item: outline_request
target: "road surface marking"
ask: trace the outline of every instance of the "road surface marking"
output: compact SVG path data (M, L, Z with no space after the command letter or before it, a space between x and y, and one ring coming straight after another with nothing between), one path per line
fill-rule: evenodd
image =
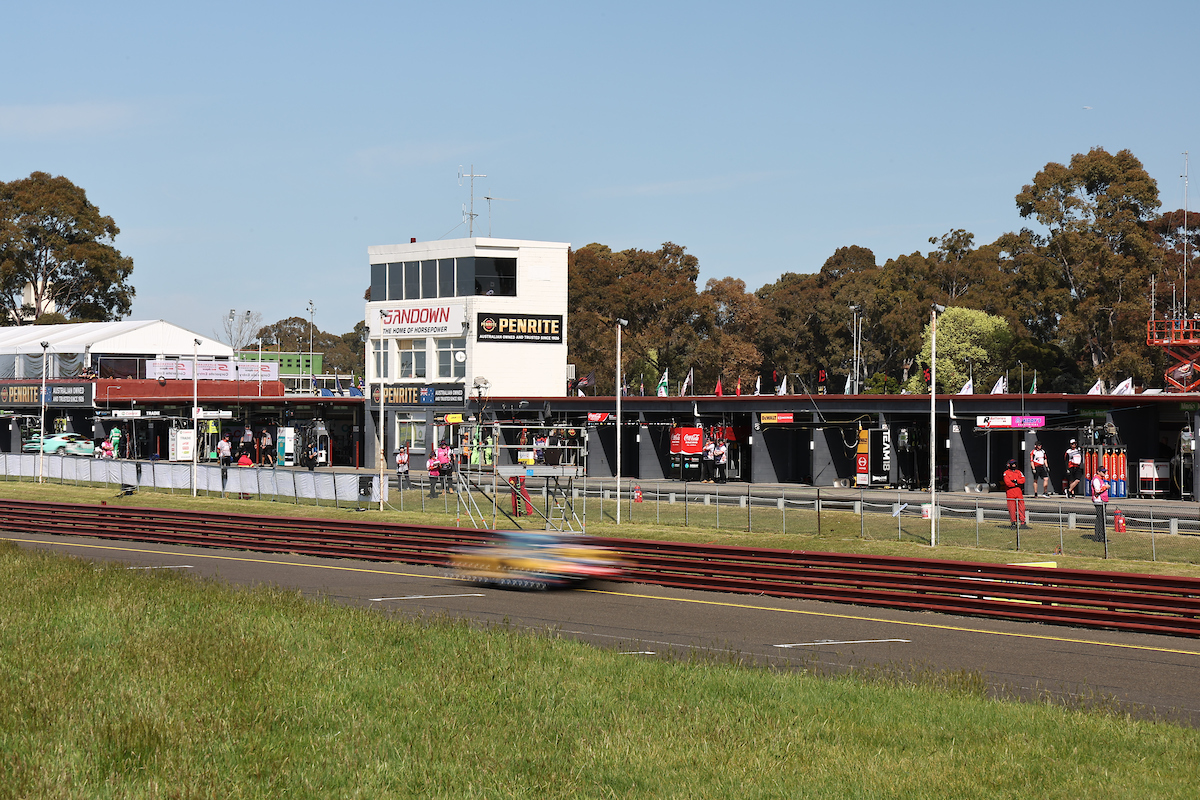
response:
M910 643L912 640L902 639L869 639L867 640L846 640L842 641L832 640L821 640L803 643L785 644L772 645L777 648L789 648L817 646L843 645L873 643Z
M370 598L371 602L377 602L393 600L437 599L442 598L473 597L483 597L487 595L480 593L469 593L467 594L453 594L431 595L417 595L393 597Z

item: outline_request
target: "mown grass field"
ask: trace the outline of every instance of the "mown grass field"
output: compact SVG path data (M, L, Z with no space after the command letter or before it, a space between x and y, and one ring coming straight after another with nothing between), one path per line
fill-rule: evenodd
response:
M1076 798L1117 797L1193 798L1200 732L1111 714L985 699L979 681L954 680L952 689L882 680L829 678L721 663L644 660L558 638L437 620L403 620L269 589L241 591L182 575L134 571L0 545L0 798L680 797L733 798Z

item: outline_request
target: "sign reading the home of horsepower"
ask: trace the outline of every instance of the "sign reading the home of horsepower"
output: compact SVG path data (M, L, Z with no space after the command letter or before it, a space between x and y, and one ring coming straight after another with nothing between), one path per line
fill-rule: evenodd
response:
M485 313L477 313L477 341L519 342L563 343L563 317L558 315L507 314Z
M461 304L435 303L392 309L384 309L380 311L381 335L387 337L412 338L430 336L462 336L465 317L465 307Z
M1045 427L1045 416L1015 416L993 415L990 416L977 416L976 426L980 428L997 429L1033 429Z
M47 406L89 406L93 404L92 396L94 384L90 383L70 384L47 384L46 402ZM0 386L0 407L11 406L40 406L42 400L40 383L12 384Z
M431 385L411 384L403 385L393 384L383 386L383 398L385 406L406 406L451 405L463 407L466 397L463 384L443 384ZM371 406L378 408L380 397L380 388L377 384L370 389Z

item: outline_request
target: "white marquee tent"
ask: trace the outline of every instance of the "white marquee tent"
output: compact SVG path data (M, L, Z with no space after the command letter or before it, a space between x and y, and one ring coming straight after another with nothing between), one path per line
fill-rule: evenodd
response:
M78 376L86 368L98 369L101 359L193 358L193 354L205 360L234 360L233 348L209 336L199 334L161 320L131 321L78 323L37 326L32 325L0 327L0 379L41 378L42 342L47 343L48 378Z

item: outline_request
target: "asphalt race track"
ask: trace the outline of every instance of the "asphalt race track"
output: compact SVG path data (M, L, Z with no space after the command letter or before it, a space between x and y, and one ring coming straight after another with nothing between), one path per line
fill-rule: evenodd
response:
M637 657L686 656L698 652L719 659L738 659L834 674L851 669L978 671L998 694L1032 698L1044 693L1101 703L1110 697L1134 713L1200 727L1200 640L871 608L757 596L697 592L637 584L605 583L572 592L527 592L497 589L459 580L438 568L111 541L90 538L10 535L1 537L31 548L47 549L88 559L124 562L135 568L181 570L243 586L271 584L346 603L410 615L445 615L558 633Z

